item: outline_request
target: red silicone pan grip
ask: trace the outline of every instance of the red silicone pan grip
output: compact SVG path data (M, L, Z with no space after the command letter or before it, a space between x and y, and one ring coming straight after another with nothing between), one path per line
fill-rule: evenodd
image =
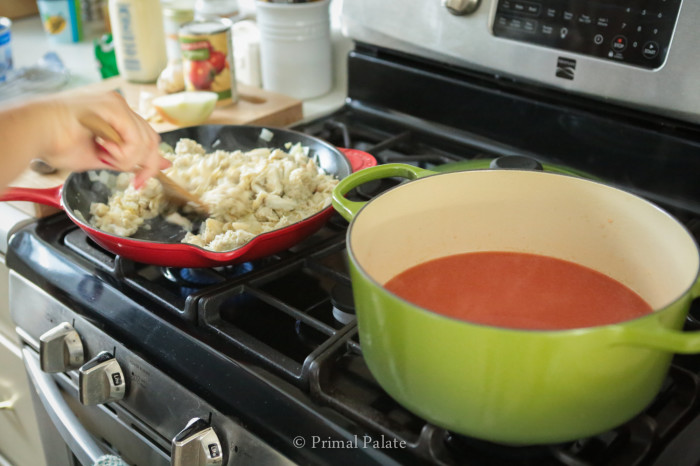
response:
M345 156L349 160L353 173L365 168L376 166L377 164L375 157L368 153L356 149L342 148L338 148Z

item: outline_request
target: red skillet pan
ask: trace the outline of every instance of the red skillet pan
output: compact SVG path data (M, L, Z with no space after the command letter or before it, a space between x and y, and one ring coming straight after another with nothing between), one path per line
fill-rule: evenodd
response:
M90 180L89 172L70 174L63 185L47 189L11 188L0 196L0 201L28 201L53 206L63 210L92 239L107 250L138 262L164 266L183 267L213 267L254 260L287 249L320 229L334 212L331 205L317 214L283 228L262 234L237 249L224 252L216 252L180 242L185 233L183 229L158 217L147 222L151 228L142 228L129 238L104 232L92 227L86 220L90 218L90 205L94 202L106 202L111 190L100 182ZM283 148L286 143L300 143L309 149L309 154L323 170L341 180L359 169L377 165L374 157L362 151L337 148L317 138L293 130L267 128L273 135L270 141L260 138L263 127L257 126L204 125L178 129L161 134L162 141L174 147L180 138L188 138L199 142L207 151L220 149L230 151L239 149L245 151L260 147Z

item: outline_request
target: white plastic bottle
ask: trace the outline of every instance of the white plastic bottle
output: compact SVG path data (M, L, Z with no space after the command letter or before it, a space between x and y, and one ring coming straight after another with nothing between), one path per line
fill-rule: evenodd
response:
M147 83L155 82L161 71L167 66L167 60L161 4L160 0L109 0L109 13L117 64L120 74L130 82Z

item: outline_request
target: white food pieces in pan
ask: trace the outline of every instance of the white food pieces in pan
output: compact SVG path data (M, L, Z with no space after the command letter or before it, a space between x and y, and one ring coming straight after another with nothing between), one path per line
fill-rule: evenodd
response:
M177 144L174 151L162 154L173 163L164 173L198 196L209 206L210 214L203 224L198 234L189 231L182 241L218 252L233 250L243 245L259 234L279 229L305 219L328 207L331 202L331 193L339 180L324 172L307 154L309 149L299 144L288 144L282 149L257 148L246 152L240 151L230 152L219 150L208 153L197 141L182 138ZM90 224L105 232L121 236L132 236L149 219L162 215L169 221L191 230L191 222L175 212L175 208L166 201L159 181L151 179L138 191L131 184L132 174L123 173L109 179L101 171L93 175L94 181L100 181L114 189L107 203L92 203L90 210Z

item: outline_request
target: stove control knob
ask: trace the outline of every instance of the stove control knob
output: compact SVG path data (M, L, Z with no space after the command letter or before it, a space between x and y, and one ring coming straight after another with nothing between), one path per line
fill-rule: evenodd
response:
M84 352L82 343L78 332L73 328L71 324L64 322L40 336L40 366L42 371L49 373L54 373L65 372L80 367L84 361Z
M198 418L194 418L189 421L187 425L182 431L178 433L172 441L171 452L171 466L198 466L223 465L223 454L220 441L212 427L205 420Z
M442 0L442 5L446 7L448 11L454 15L458 16L471 14L475 12L479 6L481 0Z
M93 405L106 403L119 400L124 397L126 386L124 376L121 368L115 357L110 353L105 351L100 353L94 358L83 365L79 370L79 388L80 400L83 405Z

